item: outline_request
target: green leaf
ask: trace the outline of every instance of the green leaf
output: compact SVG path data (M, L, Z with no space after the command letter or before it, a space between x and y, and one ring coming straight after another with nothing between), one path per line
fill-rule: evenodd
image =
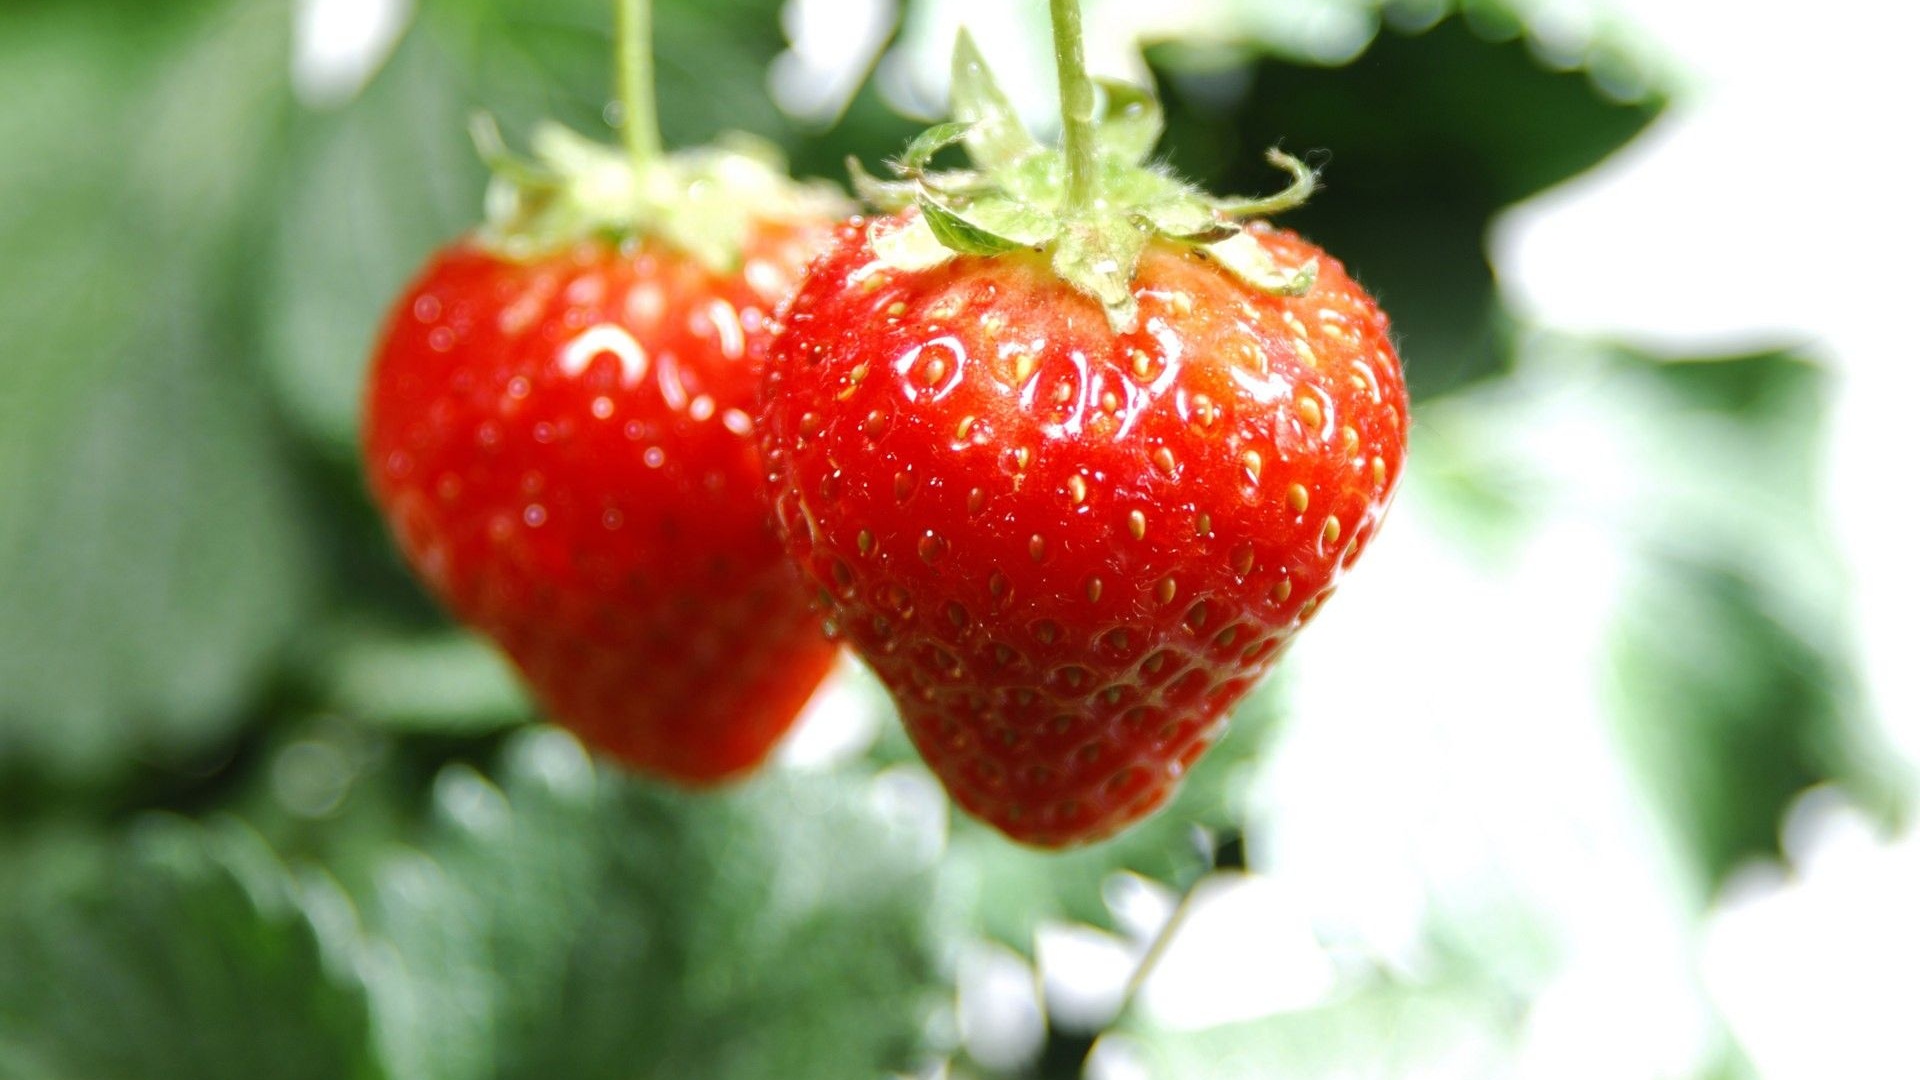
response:
M855 774L826 777L769 776L729 792L688 796L597 769L570 738L549 728L514 739L506 751L499 786L463 765L444 771L436 784L437 821L419 853L396 853L368 902L370 927L383 943L372 980L383 1018L381 1050L394 1075L433 1077L790 1077L877 1076L917 1061L930 1009L947 991L934 959L932 851L882 819L872 779Z
M1267 190L1273 178L1253 151L1281 137L1302 155L1325 153L1325 188L1286 222L1334 254L1386 306L1416 398L1426 398L1504 369L1503 322L1486 253L1487 227L1500 209L1589 168L1641 132L1664 107L1657 92L1626 102L1599 87L1589 71L1550 69L1524 39L1488 41L1455 14L1415 30L1382 32L1355 63L1333 68L1287 62L1280 44L1227 56L1196 44L1167 43L1149 53L1169 116L1166 157L1215 192Z
M871 242L877 259L881 264L897 271L912 272L931 268L952 259L959 252L941 241L926 215L917 215L903 226L874 234Z
M919 133L910 143L900 159L897 171L904 177L915 178L925 171L934 156L941 150L964 141L973 125L956 121L937 124Z
M253 268L247 237L248 207L274 160L273 123L284 100L286 25L281 9L239 3L195 6L140 25L161 37L124 39L80 8L38 9L0 16L0 101L8 102L9 165L0 168L0 202L33 210L0 217L0 247L35 254L0 264L0 349L9 370L0 397L0 649L0 786L27 772L39 783L90 782L117 777L136 762L172 765L229 737L261 693L282 650L301 628L316 596L314 554L293 474L249 364L256 351L232 284ZM45 86L99 110L99 125L21 122ZM130 43L152 48L154 59L138 64L117 52ZM63 75L43 84L37 54L61 64Z
M255 1080L260 1077L373 1078L382 1075L368 1054L369 1007L365 991L341 962L349 943L323 933L300 904L301 891L256 836L231 823L212 829L166 818L145 820L128 840L101 852L90 877L18 899L0 910L0 1076Z
M916 203L927 226L943 246L961 254L990 255L1017 249L1024 245L1012 239L998 235L946 206L930 193L923 190Z
M1299 297L1310 292L1317 279L1318 267L1316 260L1310 260L1296 267L1283 267L1259 241L1249 234L1241 232L1222 240L1204 245L1204 251L1244 281L1258 289L1278 295Z
M1195 1031L1131 1031L1127 1040L1141 1049L1151 1080L1204 1076L1212 1080L1247 1080L1283 1076L1293 1080L1444 1075L1494 1076L1506 1074L1500 1063L1511 1061L1519 1042L1516 1020L1502 1009L1496 995L1450 986L1419 987L1382 981L1334 1004Z
M965 141L970 155L979 166L989 171L997 171L1011 167L1042 149L1021 123L1011 103L997 85L990 70L968 32L963 28L957 36L953 55L950 111L956 121L969 125Z
M1156 95L1148 88L1117 80L1103 78L1096 80L1105 93L1105 111L1097 125L1099 146L1103 152L1135 164L1143 164L1151 157L1164 130L1164 115Z

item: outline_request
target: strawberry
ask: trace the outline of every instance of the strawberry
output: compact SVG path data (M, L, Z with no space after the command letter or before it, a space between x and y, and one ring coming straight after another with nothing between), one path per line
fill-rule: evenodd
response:
M717 149L625 156L554 126L536 133L536 163L506 159L489 128L478 133L498 172L488 226L440 251L395 306L375 356L366 399L364 462L372 492L414 570L457 617L492 637L515 662L546 711L589 743L637 768L692 785L725 780L754 767L786 730L834 658L800 580L778 545L763 494L751 416L773 315L831 233L836 202L800 188L760 155Z
M908 208L847 226L802 284L768 360L761 435L778 519L789 550L824 596L832 624L889 687L915 745L961 807L1024 843L1057 847L1105 838L1161 806L1199 756L1221 735L1225 717L1325 601L1375 534L1404 464L1408 411L1402 373L1383 313L1335 260L1295 234L1234 219L1299 200L1313 177L1287 158L1297 181L1279 198L1246 203L1209 199L1141 164L1159 127L1149 99L1117 88L1092 155L1102 209L1068 203L1072 165L1031 144L963 37L955 66L955 109L969 124L935 129L905 155L899 183L861 182L870 198ZM979 171L927 174L933 150L964 140Z

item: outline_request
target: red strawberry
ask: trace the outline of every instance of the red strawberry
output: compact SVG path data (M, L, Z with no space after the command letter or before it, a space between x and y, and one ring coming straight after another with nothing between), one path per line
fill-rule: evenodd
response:
M808 194L758 154L710 148L663 157L632 130L627 157L554 127L536 134L537 162L499 161L489 227L439 253L395 308L376 354L366 401L364 459L373 493L411 564L455 615L496 639L556 720L630 765L689 784L721 781L756 766L785 731L833 660L800 578L779 548L763 493L751 417L774 312L830 236L836 202Z
M762 443L787 547L828 598L832 622L893 692L913 741L960 805L1020 841L1053 847L1104 838L1157 808L1221 731L1226 715L1319 607L1374 534L1403 466L1408 400L1384 315L1333 259L1297 236L1254 223L1214 250L1163 235L1145 238L1121 291L1091 286L1074 268L1072 237L1051 238L1054 258L999 244L984 222L999 212L983 200L946 203L957 182L913 175L924 154L910 154L905 166L919 210L843 228L838 245L809 272L768 360ZM949 216L930 231L980 253L923 258L925 213Z

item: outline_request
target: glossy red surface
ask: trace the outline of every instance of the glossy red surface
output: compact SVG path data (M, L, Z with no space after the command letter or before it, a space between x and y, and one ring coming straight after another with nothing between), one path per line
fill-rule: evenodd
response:
M1116 335L1097 304L1051 276L1040 255L961 257L929 271L898 273L876 262L867 230L898 227L885 220L843 229L838 246L809 273L769 359L763 438L777 514L790 550L830 601L832 622L893 691L914 741L960 805L1021 841L1052 846L1103 838L1157 808L1221 731L1225 716L1323 602L1377 529L1404 463L1408 400L1385 316L1335 261L1296 235L1256 225L1253 232L1287 267L1318 259L1318 284L1299 299L1261 294L1200 255L1161 242L1148 250L1136 279L1140 329Z
M625 253L602 241L529 262L515 262L468 243L441 252L397 305L377 354L366 404L365 459L371 487L411 565L456 616L493 637L510 654L550 713L595 746L641 768L694 784L723 779L756 765L788 726L830 664L834 652L808 610L806 592L774 537L763 495L751 417L772 314L826 236L826 227L765 226L754 236L739 275L715 275L682 255L647 244Z

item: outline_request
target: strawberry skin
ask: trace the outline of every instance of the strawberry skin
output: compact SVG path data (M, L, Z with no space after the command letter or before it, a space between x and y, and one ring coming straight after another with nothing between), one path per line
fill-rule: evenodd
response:
M848 226L802 284L769 357L761 433L777 518L790 552L826 598L831 622L891 689L913 741L960 806L1021 842L1052 847L1100 840L1155 810L1222 731L1227 712L1266 671L1374 536L1403 466L1408 416L1403 377L1384 315L1333 259L1296 235L1256 223L1246 230L1284 266L1318 263L1318 281L1301 297L1256 290L1194 250L1153 240L1134 277L1138 329L1116 333L1100 305L1051 273L1038 253L958 257L927 270L894 270L875 256L873 240L910 222L912 213Z
M802 582L780 550L764 500L751 417L774 311L828 236L827 224L760 223L748 236L740 273L718 273L658 242L584 240L556 252L516 261L472 240L440 252L396 306L376 355L366 402L364 456L372 490L409 562L447 608L505 648L549 713L592 745L642 770L695 786L725 780L756 766L787 728L833 660Z

